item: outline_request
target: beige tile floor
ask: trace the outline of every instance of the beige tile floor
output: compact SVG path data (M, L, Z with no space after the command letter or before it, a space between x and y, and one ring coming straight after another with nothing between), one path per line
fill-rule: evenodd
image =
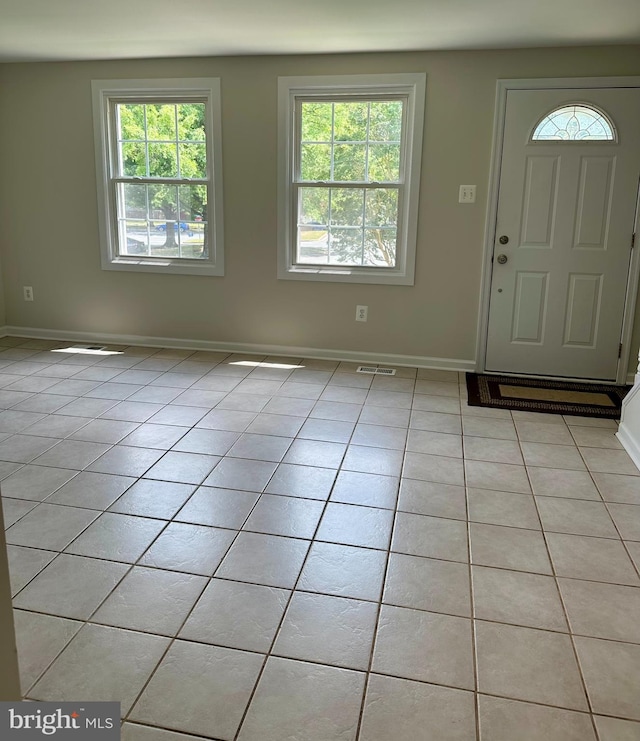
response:
M51 351L65 343L6 338L0 340L0 469L24 695L33 700L120 700L125 741L187 741L194 737L239 741L638 741L640 737L640 474L619 445L613 421L468 408L462 378L452 372L400 369L395 378L358 375L349 363L130 347L110 356Z

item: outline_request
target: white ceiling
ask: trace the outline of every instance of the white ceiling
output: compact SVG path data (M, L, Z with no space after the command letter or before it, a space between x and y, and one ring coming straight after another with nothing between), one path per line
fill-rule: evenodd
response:
M0 61L39 61L254 54L286 54L409 50L466 49L640 43L640 0L59 0L0 0Z

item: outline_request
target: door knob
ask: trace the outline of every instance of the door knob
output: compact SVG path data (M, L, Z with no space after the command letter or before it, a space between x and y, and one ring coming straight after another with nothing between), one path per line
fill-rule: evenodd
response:
M501 254L497 256L497 262L502 265L503 264L507 263L508 259L506 255L505 254Z
M509 241L509 237L505 235L503 235L499 237L499 240L500 244L507 244Z

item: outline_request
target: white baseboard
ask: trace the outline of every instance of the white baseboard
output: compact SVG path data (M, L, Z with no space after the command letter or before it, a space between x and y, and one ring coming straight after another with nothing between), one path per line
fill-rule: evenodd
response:
M627 426L621 420L616 436L629 456L632 460L636 467L640 470L640 441L636 440L631 434Z
M640 384L635 384L630 390L622 401L622 406L621 421L624 421L625 411L630 405L632 401L639 392L640 394Z
M89 342L105 344L214 351L334 360L351 362L374 363L397 366L468 372L474 372L476 365L474 360L468 360L420 356L338 350L332 349L247 343L236 343L176 338L84 332L12 326L0 327L0 334L35 339L68 340L76 342Z
M621 419L616 436L638 469L640 470L640 441L632 431L639 428L637 420L633 419L633 424L630 423L630 418L640 413L640 398L636 399L640 391L640 384L636 383L624 399L622 403Z

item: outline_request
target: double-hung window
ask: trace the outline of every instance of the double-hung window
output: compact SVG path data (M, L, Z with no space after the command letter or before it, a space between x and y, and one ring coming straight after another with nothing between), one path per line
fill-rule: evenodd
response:
M159 80L101 80L93 82L94 115L102 261L103 269L215 275L223 275L222 224L220 94L219 80L214 78Z
M280 169L279 174L279 278L413 285L416 243L419 180L422 145L425 87L425 74L396 74L372 76L346 76L323 78L279 78Z

